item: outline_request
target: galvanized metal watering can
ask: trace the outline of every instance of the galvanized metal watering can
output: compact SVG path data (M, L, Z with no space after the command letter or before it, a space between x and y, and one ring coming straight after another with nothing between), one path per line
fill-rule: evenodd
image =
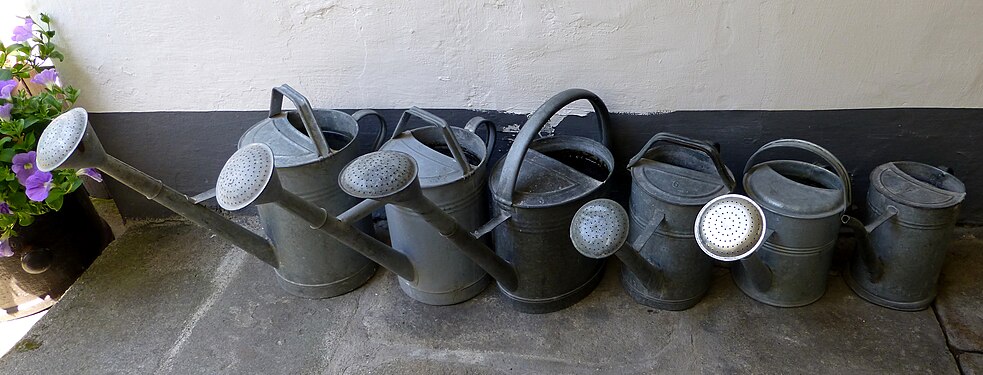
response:
M739 227L745 223L759 221L763 238L760 249L742 260L742 266L732 268L733 279L745 294L763 303L781 307L803 306L818 300L826 290L828 272L841 225L841 218L851 201L850 179L845 167L828 151L813 143L795 139L781 139L766 144L751 156L745 167L744 188L748 195L764 213L760 220L742 215L722 215L717 217L721 224L717 231L726 232L728 227ZM764 152L779 148L803 150L817 155L831 167L833 171L807 162L787 159L762 161ZM757 211L748 209L753 217Z
M271 148L276 160L277 173L285 189L324 209L331 215L337 215L357 204L358 200L342 192L336 182L342 168L357 156L378 148L386 132L385 120L375 111L363 110L351 115L339 111L324 109L313 109L306 98L288 85L273 88L269 116L246 131L239 140L239 148L254 143L265 143ZM259 205L258 210L265 233L275 246L276 255L280 265L276 270L278 284L290 293L310 298L323 298L342 294L355 289L365 282L374 274L376 265L349 247L340 243L325 232L313 229L300 218L277 205ZM358 121L367 116L375 116L382 125L372 150L362 150L358 141L360 130ZM360 230L371 234L372 226L370 220L364 219L352 224ZM286 112L281 109L284 96L292 102L298 110Z
M904 161L883 164L872 170L867 198L867 216L870 223L866 226L859 220L845 215L843 221L851 227L857 235L857 248L852 257L845 275L847 283L859 296L875 304L902 311L918 311L928 307L937 295L937 283L959 211L959 207L966 194L965 185L948 171L921 163Z
M517 310L529 313L543 313L562 309L578 301L591 292L603 276L603 261L582 256L574 247L568 233L575 211L586 202L603 196L614 168L614 157L606 147L609 116L606 106L594 93L580 89L570 89L555 95L534 112L521 129L508 153L491 171L489 183L493 199L493 220L474 232L479 237L493 230L496 253L513 266L519 279L517 290L504 287L499 279L499 289ZM601 142L578 136L552 136L534 140L550 118L568 104L581 99L589 100L597 117Z
M392 138L382 146L383 150L400 151L412 156L416 163L423 195L468 231L474 230L488 220L487 196L485 187L487 166L495 140L495 129L492 123L480 117L474 117L463 129L448 126L447 121L414 106L403 114ZM447 305L462 302L480 293L491 280L487 273L463 253L420 215L409 209L394 205L386 205L386 213L392 246L407 255L417 270L417 279L413 281L400 278L400 288L413 299L432 305ZM412 116L428 122L429 126L404 131ZM487 145L475 132L479 125L485 125L487 133Z
M619 205L609 201L592 201L580 209L573 220L570 235L573 243L583 255L594 258L608 256L612 252L623 261L622 282L626 290L638 303L666 310L684 310L696 304L711 286L713 262L700 249L694 237L693 224L702 206L712 199L731 192L736 184L733 175L722 162L718 152L712 145L670 133L658 133L627 164L632 176L629 216ZM605 238L611 239L604 251L598 252L591 239L601 240ZM603 228L612 233L602 235Z

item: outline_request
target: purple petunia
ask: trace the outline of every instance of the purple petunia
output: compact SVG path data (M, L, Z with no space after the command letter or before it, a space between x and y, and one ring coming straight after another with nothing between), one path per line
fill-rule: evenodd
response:
M100 172L94 168L83 168L76 171L76 176L86 176L92 179L97 182L102 182L103 180L102 176Z
M23 25L15 27L13 31L13 35L11 39L15 42L21 42L29 40L33 38L33 30L34 22L30 17L27 17L23 20L25 21Z
M10 120L11 118L11 112L13 105L12 103L8 103L6 104L0 105L0 120Z
M36 165L36 151L31 151L26 153L20 153L13 156L11 169L15 174L18 180L22 185L26 186L26 180L37 172Z
M49 90L53 86L58 84L58 79L59 77L57 71L53 68L42 71L34 76L31 80L31 82L46 86Z
M0 214L4 214L7 215L12 214L12 212L7 202L0 202Z
M26 189L25 193L30 200L38 202L43 201L48 197L50 191L53 186L52 181L53 177L51 173L38 171L28 178L25 185Z
M0 80L0 99L10 99L12 94L17 86L19 81L12 79L10 80Z
M14 255L14 253L7 239L2 239L4 240L0 240L0 257L10 257Z

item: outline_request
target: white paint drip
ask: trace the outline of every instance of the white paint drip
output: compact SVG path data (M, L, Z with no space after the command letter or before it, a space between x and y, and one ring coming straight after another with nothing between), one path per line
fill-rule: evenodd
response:
M160 366L155 373L158 374L164 374L171 373L173 369L173 362L180 353L183 346L193 332L195 327L203 316L210 310L228 287L236 272L244 262L246 253L237 249L232 249L223 257L212 279L212 292L198 307L185 323L180 335L166 354Z

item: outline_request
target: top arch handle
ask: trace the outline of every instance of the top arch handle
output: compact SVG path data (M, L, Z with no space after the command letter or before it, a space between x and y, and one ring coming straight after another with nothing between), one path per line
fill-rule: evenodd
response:
M272 89L271 102L269 114L270 119L282 113L282 103L285 95L295 106L301 117L302 122L306 130L309 137L314 143L319 158L331 155L333 152L328 145L326 140L316 120L309 100L287 84L282 85Z
M717 172L722 180L731 192L736 186L736 182L731 174L727 172L726 166L723 162L718 150L708 143L685 137L671 133L663 132L654 135L630 161L627 166L629 170L649 151L654 144L662 142L691 149L702 153L708 156L710 160L714 165Z
M403 132L407 125L410 116L415 116L431 124L439 129L450 152L462 171L462 175L467 176L473 169L467 159L456 138L453 134L447 122L434 114L414 106L404 112L396 126L393 135L391 139L393 139Z
M798 139L779 139L770 142L758 149L748 160L744 169L745 176L750 168L761 162L758 159L762 153L768 150L779 148L788 148L804 150L814 154L818 156L830 165L841 180L844 187L844 197L848 208L852 203L852 193L850 176L845 167L834 155L824 148L814 143Z
M588 100L592 106L597 116L601 142L605 147L609 147L608 131L610 120L610 116L606 106L596 94L584 89L567 89L553 96L537 109L529 118L516 136L514 142L505 158L500 177L501 191L508 193L508 203L512 205L514 192L522 162L531 143L552 116L568 105L578 100Z

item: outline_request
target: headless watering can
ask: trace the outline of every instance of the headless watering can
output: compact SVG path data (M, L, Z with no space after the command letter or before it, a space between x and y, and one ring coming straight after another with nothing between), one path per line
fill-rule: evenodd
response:
M879 166L872 171L867 198L867 216L870 224L865 225L857 219L845 216L843 221L857 233L857 247L844 274L848 285L862 298L875 304L902 311L917 311L927 308L936 296L938 278L943 266L945 254L958 216L959 206L965 197L965 185L944 168L938 168L915 162L891 162Z
M666 310L684 310L696 304L709 289L712 279L713 262L700 249L694 238L693 224L702 206L712 199L732 191L736 183L732 174L722 162L718 152L712 145L669 133L658 133L627 164L632 176L630 203L630 215L616 212L623 209L612 202L594 203L596 208L580 208L571 225L571 239L581 253L589 257L608 256L608 252L597 253L587 246L590 227L583 227L583 223L603 223L604 218L618 219L630 216L627 226L611 223L610 227L628 231L627 237L621 241L614 241L611 250L623 263L622 282L626 290L638 303ZM577 220L580 215L592 215L605 211L612 212L592 219Z
M488 180L493 200L493 220L474 232L479 237L493 230L496 253L514 267L519 280L517 289L504 288L499 279L500 290L515 309L528 313L544 313L559 310L575 303L591 292L601 279L603 271L603 260L585 257L575 249L568 233L575 211L586 202L604 195L614 168L614 157L606 147L609 115L603 102L594 94L586 90L570 89L555 95L534 112L521 129L507 155L492 170ZM578 136L552 136L533 140L550 118L568 104L581 99L588 100L596 113L601 142Z
M382 146L383 150L400 151L412 156L416 163L423 195L468 231L474 230L488 220L487 196L485 186L488 159L494 146L495 132L493 124L479 117L472 119L463 129L451 127L442 119L430 113L415 107L403 113L392 138ZM491 280L484 271L422 217L411 210L395 205L386 205L386 213L392 246L408 256L417 270L417 281L400 278L400 288L414 300L434 305L448 305L465 301L480 293ZM411 117L422 119L432 125L404 131ZM487 131L487 146L475 132L482 123Z
M276 163L277 172L284 189L326 210L329 215L337 215L359 202L341 191L336 182L342 168L357 156L364 153L357 139L360 132L358 121L367 116L375 116L382 126L372 150L380 145L386 132L384 119L375 112L364 110L351 115L336 110L312 109L307 99L287 84L273 89L269 116L246 131L239 140L239 148L254 143L266 143L272 150ZM277 205L258 205L258 211L265 233L275 246L275 250L280 266L276 269L277 281L281 287L293 294L310 298L324 298L346 293L360 286L374 274L376 265L349 247L340 243L325 232L313 229L300 218ZM360 230L371 234L372 224L367 218L352 224ZM286 112L281 109L284 96L288 98L298 110Z
M716 210L709 210L698 217L696 228L698 241L702 238L712 241L701 241L701 247L712 257L723 260L741 260L741 267L732 268L733 278L744 293L756 300L773 306L792 307L807 305L819 299L826 290L827 278L843 215L851 200L850 180L845 168L831 153L816 144L796 139L781 139L766 144L751 156L745 167L744 188L754 206L748 206L746 201L734 202L742 204L725 210L718 202L711 201L707 207L717 203ZM804 150L820 156L834 171L806 162L794 160L760 160L765 152L780 148ZM715 252L713 246L731 246L735 244L748 251L736 251L743 256L722 255ZM734 200L741 196L728 196L723 202Z

